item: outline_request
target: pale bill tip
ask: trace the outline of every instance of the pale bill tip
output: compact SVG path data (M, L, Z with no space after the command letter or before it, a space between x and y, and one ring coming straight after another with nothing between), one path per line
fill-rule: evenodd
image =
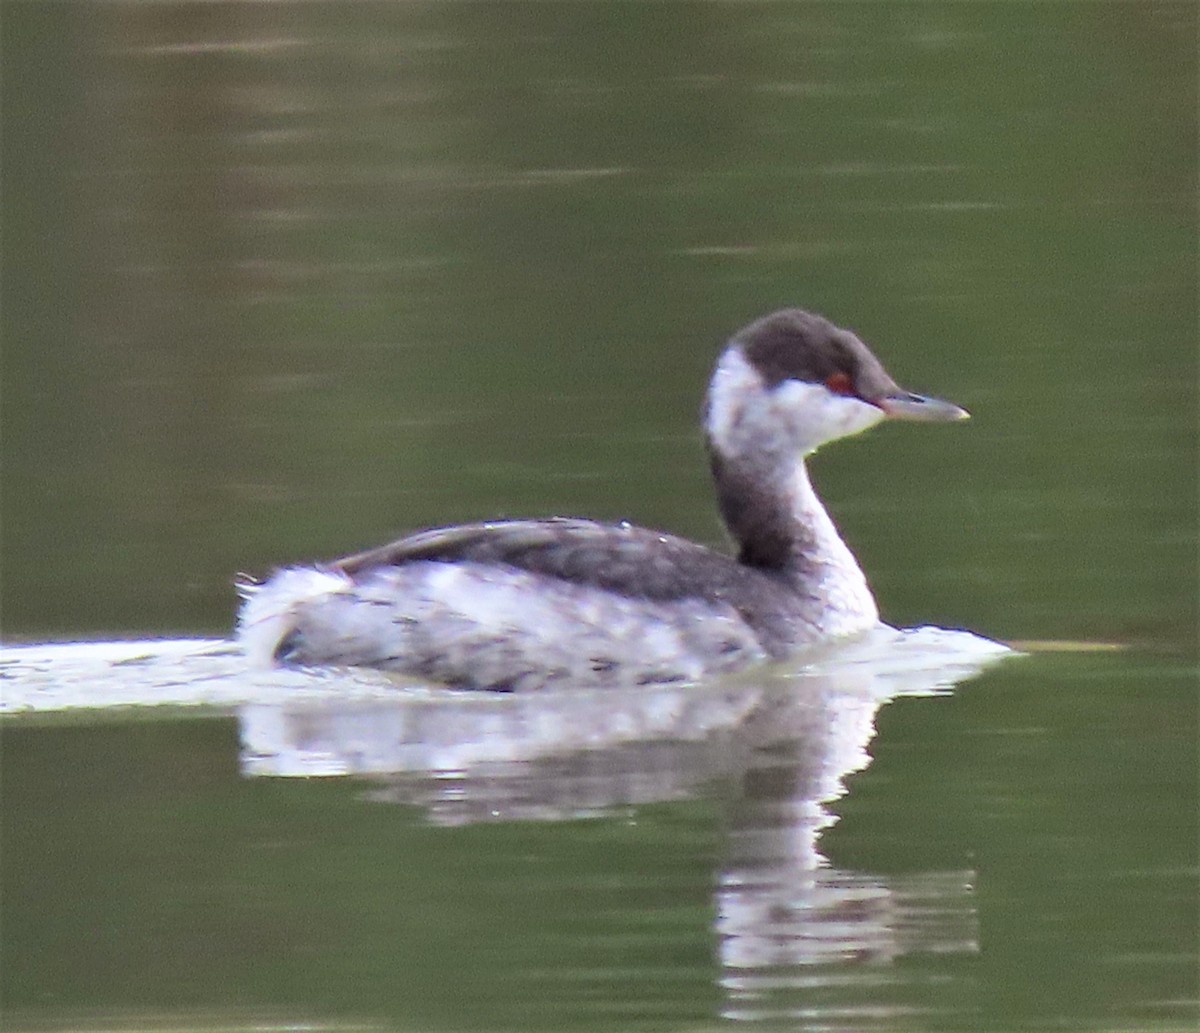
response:
M952 403L939 399L908 393L901 395L886 397L880 400L879 406L890 418L926 422L954 422L969 419L970 415L968 411Z

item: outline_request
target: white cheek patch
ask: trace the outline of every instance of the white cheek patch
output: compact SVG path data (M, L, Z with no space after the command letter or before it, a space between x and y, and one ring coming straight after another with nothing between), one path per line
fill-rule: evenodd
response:
M770 408L772 418L788 428L794 441L801 451L809 453L828 441L862 432L884 419L885 415L879 408L858 398L832 393L822 385L796 381L786 381L771 391Z
M751 454L783 456L811 452L826 442L863 431L884 419L885 415L879 408L857 398L835 394L820 384L789 380L770 389L738 348L729 348L720 357L709 391L705 421L708 437L718 452L728 457Z

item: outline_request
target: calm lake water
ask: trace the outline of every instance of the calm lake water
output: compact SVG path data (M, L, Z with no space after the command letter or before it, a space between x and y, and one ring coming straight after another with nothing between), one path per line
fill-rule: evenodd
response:
M721 340L752 317L789 304L808 307L860 332L904 385L962 403L975 419L959 427L890 426L821 453L813 477L868 573L889 623L957 627L1041 647L938 694L897 694L805 677L773 685L737 730L730 696L668 701L693 722L686 733L383 772L330 764L329 738L388 728L383 710L107 707L13 715L1 725L0 1005L5 1029L705 1030L745 1023L795 1030L1194 1029L1200 1018L1197 731L1197 7L1191 3L285 3L9 3L4 14L2 615L6 641L228 634L234 572L352 551L422 526L486 517L563 513L633 521L720 543L697 424L700 395ZM615 708L571 703L546 728L574 743ZM494 743L513 730L480 703Z

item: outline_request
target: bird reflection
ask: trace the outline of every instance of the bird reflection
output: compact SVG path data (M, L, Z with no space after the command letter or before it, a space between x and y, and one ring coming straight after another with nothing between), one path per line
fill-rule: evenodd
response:
M434 694L403 701L253 703L240 709L243 772L249 775L368 775L372 800L421 806L432 823L450 825L519 820L555 821L609 813L618 808L688 798L719 780L727 788L729 811L725 858L714 885L715 926L725 1018L752 1020L813 1019L853 1021L838 990L852 976L856 993L879 999L865 1010L883 1017L906 1013L891 962L916 952L973 953L978 945L972 871L937 871L885 876L837 869L820 852L820 834L835 820L828 805L846 792L846 776L867 767L878 708L898 695L943 692L1009 651L971 635L928 629L888 632L809 659L804 666L710 686L482 697L478 694Z

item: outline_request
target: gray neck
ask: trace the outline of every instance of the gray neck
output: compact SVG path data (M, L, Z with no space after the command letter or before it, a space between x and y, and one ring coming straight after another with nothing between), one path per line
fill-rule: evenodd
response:
M710 456L720 510L726 526L739 546L739 563L783 577L802 596L810 599L835 623L870 623L878 620L878 611L863 572L813 489L803 459L796 456L772 458L769 454L729 459L710 447Z

